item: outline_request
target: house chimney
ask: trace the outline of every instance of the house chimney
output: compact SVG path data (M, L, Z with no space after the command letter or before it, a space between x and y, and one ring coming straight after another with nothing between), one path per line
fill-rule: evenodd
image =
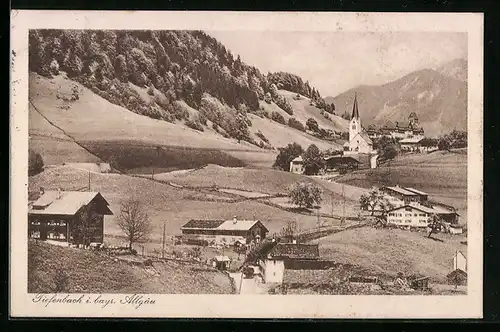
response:
M235 215L233 218L233 224L236 224L237 222L237 218Z

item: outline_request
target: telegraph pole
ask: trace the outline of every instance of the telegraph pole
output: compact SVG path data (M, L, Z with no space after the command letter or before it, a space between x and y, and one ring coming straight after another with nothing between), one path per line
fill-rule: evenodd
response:
M166 228L166 224L164 221L163 230L162 247L162 259L164 258L165 248L165 240Z
M91 173L89 169L88 176L88 190L90 193L91 189Z

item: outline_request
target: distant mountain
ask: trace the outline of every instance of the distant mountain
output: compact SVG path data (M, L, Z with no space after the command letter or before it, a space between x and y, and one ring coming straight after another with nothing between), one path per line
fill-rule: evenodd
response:
M436 70L442 74L456 79L462 81L466 82L467 80L467 72L468 68L466 59L455 59L437 68Z
M454 129L461 130L467 130L467 84L466 80L467 66L466 61L461 59L452 61L436 69L425 69L413 72L395 81L379 86L361 86L349 90L335 97L325 97L326 102L335 103L338 115L351 111L355 91L357 92L361 119L365 127L371 124L382 125L389 121L394 122L407 123L410 112L416 112L419 122L425 131L426 135L435 136L444 134Z

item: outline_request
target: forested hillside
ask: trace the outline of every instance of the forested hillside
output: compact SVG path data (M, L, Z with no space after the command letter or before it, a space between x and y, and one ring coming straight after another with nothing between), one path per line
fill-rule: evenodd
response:
M297 76L287 73L263 74L256 68L243 63L239 56L235 56L215 39L200 31L135 31L49 30L31 30L29 37L29 70L50 78L62 71L66 72L69 78L82 84L107 100L139 114L174 123L182 123L196 130L203 131L209 126L221 135L255 143L250 136L248 127L252 125L248 112L263 117L261 102L274 103L292 116L293 110L288 100L278 93L278 89L284 89L307 96L315 106L333 114L334 106L325 103L317 90ZM193 115L191 109L199 111Z

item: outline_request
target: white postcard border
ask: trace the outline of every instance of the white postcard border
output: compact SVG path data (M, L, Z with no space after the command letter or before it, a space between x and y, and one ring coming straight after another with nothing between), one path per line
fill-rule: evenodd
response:
M118 317L241 318L482 318L483 240L482 175L483 161L483 15L479 13L395 13L229 12L147 12L127 11L121 12L87 11L11 11L11 47L15 54L12 71L10 127L11 131L10 252L10 314L14 317ZM176 295L148 294L143 297L154 300L155 304L144 304L137 309L130 305L110 305L102 308L93 304L52 304L45 306L33 302L33 294L27 294L27 211L28 109L28 30L42 28L65 29L146 29L229 30L332 31L415 31L468 32L468 244L468 294L461 296L371 296L247 295ZM123 300L127 294L102 294L103 298ZM84 294L95 298L96 294Z

